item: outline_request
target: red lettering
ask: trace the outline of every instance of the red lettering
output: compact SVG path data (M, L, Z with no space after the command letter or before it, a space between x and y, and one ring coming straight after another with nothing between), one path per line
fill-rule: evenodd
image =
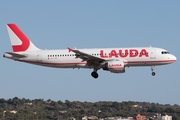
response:
M108 58L108 56L106 54L105 56L103 52L105 51L101 50L100 51L100 57L104 58Z
M105 54L104 55L104 50L100 50L100 57L105 58L112 58L113 56L117 58L118 58L118 55L116 51L114 50L111 51L109 56ZM138 55L138 50L134 49L129 49L129 57L137 57ZM148 53L147 53L146 49L142 49L140 53L139 52L139 57L146 56L144 57L149 57ZM119 49L119 56L123 58L128 56L128 50L127 48L123 54L121 49L120 51ZM115 65L110 65L113 66Z
M114 67L123 66L120 64L111 64L113 65L109 65L109 67Z
M149 56L146 50L144 49L142 49L139 56L140 57L144 56L149 57Z
M130 51L130 57L134 57L138 56L138 50L132 49Z
M116 56L114 57L118 58L118 56L115 50L112 50L109 56L111 58L112 56Z
M125 54L123 56L122 51L123 50L119 50L119 53L120 57L127 57L128 54L128 50L125 50Z

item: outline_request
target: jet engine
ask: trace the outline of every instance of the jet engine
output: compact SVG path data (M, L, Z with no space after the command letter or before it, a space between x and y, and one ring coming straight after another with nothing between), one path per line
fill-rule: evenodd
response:
M104 68L103 69L103 70L107 70L113 73L124 73L125 72L124 61L110 61L106 63Z

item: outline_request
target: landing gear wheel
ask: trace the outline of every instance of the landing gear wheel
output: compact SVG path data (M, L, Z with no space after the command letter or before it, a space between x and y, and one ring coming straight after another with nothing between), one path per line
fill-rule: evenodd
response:
M98 78L98 76L97 72L93 72L91 73L92 77L97 78Z
M152 76L155 76L155 72L152 72Z

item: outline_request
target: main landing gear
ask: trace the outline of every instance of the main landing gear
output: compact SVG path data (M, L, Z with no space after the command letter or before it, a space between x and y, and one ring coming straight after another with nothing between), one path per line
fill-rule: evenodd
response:
M99 74L98 76L97 69L93 69L95 70L91 73L92 77L97 78L98 78Z
M97 78L99 77L97 76L99 76L97 72L94 71L91 73L92 77Z
M155 72L153 72L154 70L154 66L151 66L152 76L155 76Z

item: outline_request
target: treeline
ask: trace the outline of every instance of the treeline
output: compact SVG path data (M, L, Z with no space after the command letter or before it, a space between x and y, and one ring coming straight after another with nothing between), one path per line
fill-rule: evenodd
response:
M165 114L173 116L173 120L180 120L180 107L176 104L172 106L168 104L164 105L156 103L142 102L134 102L130 101L126 102L94 102L96 103L88 102L83 102L75 101L71 102L67 100L64 102L60 101L51 101L50 98L47 102L42 99L37 99L33 100L25 99L26 98L21 99L17 97L14 97L16 98L6 100L2 98L0 100L0 118L4 117L3 116L4 111L6 111L4 115L5 115L5 119L17 120L17 119L21 120L34 119L41 119L46 120L50 119L59 120L66 120L71 117L73 117L77 119L83 116L96 116L100 118L113 117L119 116L128 117L132 117L137 115L138 114L144 115L148 117L151 117L157 113L160 113L161 115L165 115ZM13 110L17 111L17 113L16 114L12 113L9 112ZM27 103L32 103L31 105L25 104ZM135 107L133 105L139 105Z

